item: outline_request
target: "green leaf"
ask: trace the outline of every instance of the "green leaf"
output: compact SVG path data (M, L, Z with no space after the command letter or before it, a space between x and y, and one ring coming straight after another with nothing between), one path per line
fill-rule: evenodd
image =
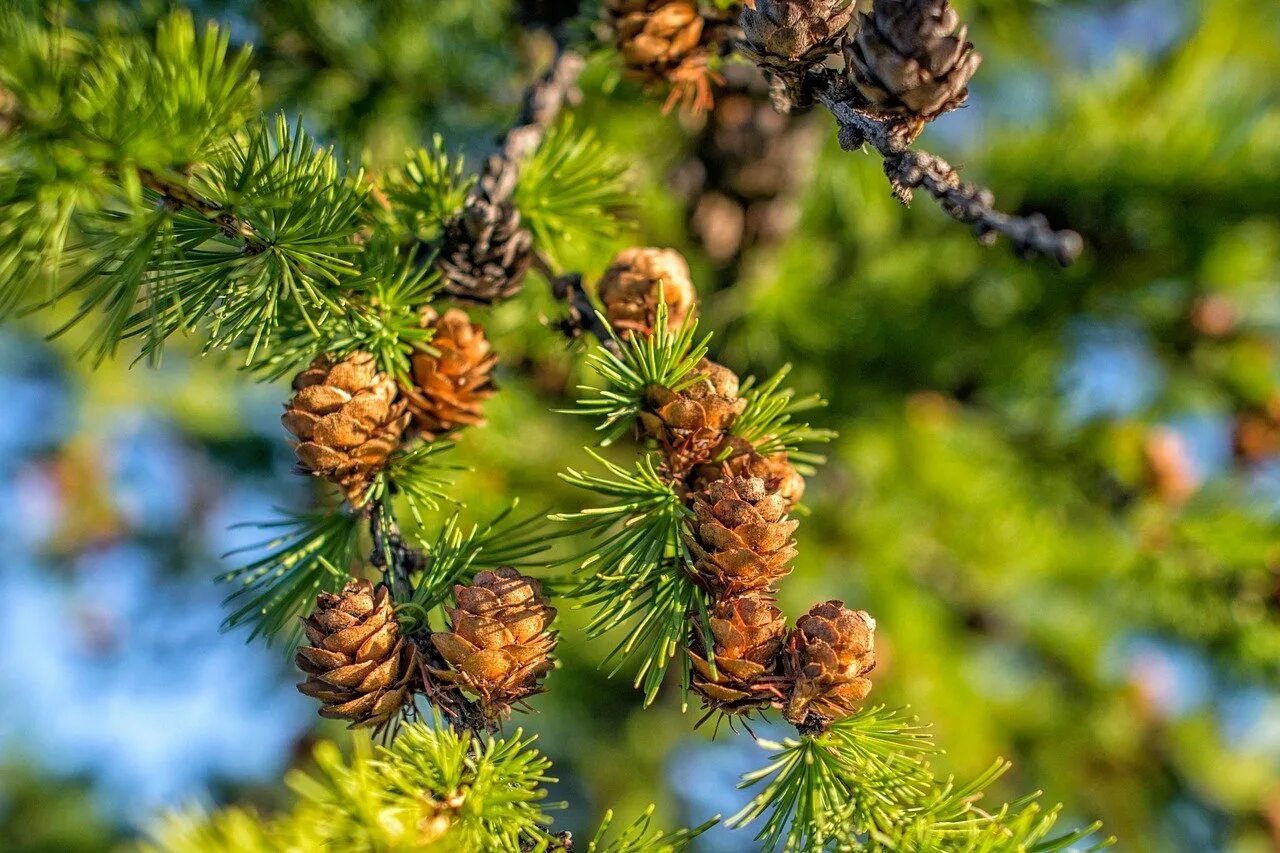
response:
M644 692L646 705L654 700L673 659L680 668L683 698L687 704L692 615L700 616L696 623L706 627L707 593L691 580L690 560L681 535L690 513L676 491L657 474L654 455L644 457L631 472L587 451L606 467L609 476L590 475L571 469L560 476L571 484L617 501L606 506L589 508L576 513L555 515L551 518L571 524L573 533L591 541L587 549L575 559L585 576L567 593L596 611L586 630L593 639L616 629L624 633L604 662L613 664L611 676L632 660L636 662L635 686Z
M582 389L595 395L581 399L570 413L603 418L597 429L605 433L600 444L608 445L625 433L634 419L645 408L650 390L657 388L678 391L694 381L696 368L707 352L710 333L695 342L697 320L690 318L675 332L668 328L667 307L660 290L654 334L646 336L633 335L622 340L610 333L617 345L618 353L599 346L586 361L607 383L602 390L582 385ZM605 328L611 328L602 315L601 322Z
M523 223L533 234L537 245L557 266L573 268L591 246L613 241L623 228L618 214L630 206L630 194L624 178L626 163L612 148L599 141L592 129L577 129L570 118L553 128L531 158L522 165L514 199Z
M440 135L434 135L431 149L421 148L408 154L406 163L388 173L383 185L394 218L405 231L421 242L431 241L439 237L446 222L461 210L474 179L465 176L463 157L449 157Z
M586 847L586 853L677 853L687 848L694 839L719 822L717 816L694 828L682 828L670 834L650 827L655 806L649 805L641 815L611 838L607 837L612 829L614 813L611 809L606 811L596 832Z
M514 503L487 522L464 528L457 512L447 519L431 543L421 543L427 559L422 571L415 579L411 599L399 607L407 634L428 626L431 612L448 600L454 585L469 580L475 572L506 566L526 568L542 565L536 558L547 551L556 537L548 534L542 527L540 514L517 520L512 518L518 504Z
M287 638L287 649L293 649L302 634L296 620L313 606L315 596L321 592L337 592L350 578L349 569L360 561L360 536L364 523L360 515L338 511L292 515L281 521L247 525L274 532L267 540L232 552L226 556L261 551L267 552L250 563L219 576L221 582L235 584L239 587L227 597L226 603L239 605L224 621L222 629L227 630L246 624L254 626L249 639L262 635L270 642L283 631Z
M763 817L764 822L756 837L765 850L809 851L833 846L840 850L911 851L921 850L978 851L1061 850L1097 832L1098 825L1050 838L1059 810L1042 811L1033 795L990 812L975 807L985 790L1011 766L1001 759L966 785L936 780L925 759L936 750L923 726L881 707L865 709L835 723L824 733L760 744L774 751L767 766L743 777L741 789L764 784L759 793L725 824L735 829ZM1103 839L1088 849L1107 847L1114 839Z
M743 381L738 395L747 402L745 408L732 425L730 432L753 445L758 453L766 456L785 451L792 462L818 463L825 461L823 457L799 451L800 444L814 442L828 442L837 436L832 430L812 428L809 424L792 422L794 415L827 405L821 397L812 395L797 399L792 389L779 387L791 370L788 364L758 386L752 376Z

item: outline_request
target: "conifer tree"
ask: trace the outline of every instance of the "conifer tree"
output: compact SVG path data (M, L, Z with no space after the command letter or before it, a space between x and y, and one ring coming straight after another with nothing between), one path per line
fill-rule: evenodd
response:
M877 632L893 633L856 602L820 601L791 621L776 604L805 536L801 501L829 432L806 424L803 413L823 403L787 389L785 368L763 380L733 372L702 325L690 264L670 248L635 247L619 252L594 287L571 265L572 247L616 234L628 199L623 152L608 151L571 113L593 28L560 24L548 66L525 94L520 118L474 173L440 136L377 174L317 143L301 120L263 111L250 49L232 50L228 33L179 11L159 22L154 37L79 29L56 8L9 9L0 20L4 133L0 138L0 306L7 312L71 305L67 326L91 325L84 357L99 362L128 350L154 362L175 335L196 339L207 354L231 353L252 379L292 381L281 420L303 473L325 490L315 510L275 525L241 567L227 574L230 625L289 648L320 714L373 732L346 758L328 741L316 749L316 770L291 777L297 803L281 815L238 810L176 815L156 830L155 849L178 851L344 849L663 851L681 849L714 821L665 833L644 812L582 841L556 830L546 795L551 763L511 721L555 687L556 608L581 605L592 613L588 635L614 642L606 664L627 673L648 704L666 687L732 738L767 715L795 728L743 782L756 796L726 823L743 828L743 844L770 850L1051 850L1103 843L1096 825L1064 830L1034 795L997 806L979 803L1007 762L971 780L940 779L929 766L935 745L919 722L873 703ZM946 0L878 0L859 15L851 2L607 2L599 12L619 70L660 91L653 109L712 110L730 69L752 63L780 112L824 109L832 114L843 150L880 157L892 193L905 204L920 190L986 244L1003 235L1026 261L1070 264L1082 250L1080 235L997 209L991 191L965 181L947 161L914 147L924 125L962 103L981 59ZM449 480L451 439L483 426L501 353L486 332L492 306L529 299L535 286L554 297L557 329L596 375L572 411L594 421L602 446L627 445L637 458L620 463L593 449L561 478L588 495L586 507L542 517L512 508L480 523L465 522ZM1236 435L1242 457L1268 445L1274 405L1243 412ZM1178 493L1175 452L1156 441L1146 447L1157 491Z

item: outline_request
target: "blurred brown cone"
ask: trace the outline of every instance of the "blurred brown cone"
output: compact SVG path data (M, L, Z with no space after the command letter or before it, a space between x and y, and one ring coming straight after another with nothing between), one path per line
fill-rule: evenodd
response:
M684 474L692 466L707 460L746 405L746 401L738 397L739 379L730 369L703 358L698 366L695 380L688 386L678 391L660 387L651 389L648 395L647 410L640 413L637 426L641 437L654 439L664 448L666 456L678 473Z
M374 356L358 351L335 364L323 355L295 377L293 384L296 393L286 405L282 423L300 442L295 449L301 468L337 483L354 506L362 504L369 485L398 445L408 421L404 400L397 400L396 382L377 370Z
M693 689L706 698L708 707L730 714L745 713L768 705L784 695L777 673L786 627L785 619L769 594L757 590L736 596L716 600L710 614L709 627L714 643L714 668L705 656L694 653L689 654L694 668Z
M740 20L743 31L745 48L761 63L781 72L794 73L819 62L835 51L855 12L854 0L756 0L753 8L750 4L744 7Z
M298 686L299 691L321 701L320 716L351 721L351 727L385 727L408 701L416 669L416 648L401 636L388 589L382 585L375 589L369 581L361 579L348 583L341 594L321 593L317 598L317 609L302 622L306 636L311 645L298 648L294 662L310 677Z
M851 80L869 103L872 111L906 118L911 138L915 136L926 122L961 105L967 97L969 83L982 59L967 39L967 28L959 25L959 16L946 0L876 0L872 12L861 14L857 33L845 43L844 53Z
M708 66L709 52L703 43L705 21L695 0L605 0L604 12L615 33L615 43L629 76L645 84L667 83L673 87L667 108L681 99L696 110L710 106L712 74Z
M734 595L745 591L769 588L791 571L790 562L797 554L792 536L799 522L787 518L786 500L767 481L754 477L730 477L713 482L706 491L693 495L692 506L696 517L689 543L700 579L718 595Z
M651 335L657 321L659 291L667 307L668 328L677 329L696 311L697 299L687 262L681 254L672 249L632 247L621 251L615 255L599 282L598 291L607 320L621 337L631 333Z
M800 618L788 638L785 659L785 673L795 681L784 711L786 719L796 725L821 727L852 714L870 692L873 683L865 676L875 668L874 638L876 622L866 611L851 611L841 601L833 600L816 605Z
M463 426L484 424L484 402L495 393L491 375L498 359L480 325L471 322L465 312L455 308L440 315L428 307L423 313L423 326L433 328L436 332L429 345L436 353L418 352L411 357L412 386L402 388L415 429L429 440L451 434Z
M431 675L442 683L451 685L478 700L486 720L496 721L506 715L513 704L542 691L540 680L554 666L550 656L557 640L549 628L556 615L555 609L549 605L537 581L523 576L513 568L479 572L470 586L457 585L454 589L456 604L449 612L450 631L432 634L432 642L448 667L430 669Z
M770 102L768 84L759 68L742 63L730 63L724 70L725 84L718 89L715 102L697 133L692 154L672 174L672 184L687 200L689 225L712 260L723 268L756 247L775 245L785 240L800 222L800 197L812 174L815 153L823 137L816 115L780 113ZM736 274L723 277L720 287L737 280Z

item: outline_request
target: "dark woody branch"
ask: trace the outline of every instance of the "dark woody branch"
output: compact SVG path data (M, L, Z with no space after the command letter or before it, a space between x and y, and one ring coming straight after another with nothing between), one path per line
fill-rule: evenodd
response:
M1016 216L996 210L991 190L964 181L956 170L940 157L910 147L925 124L966 103L969 82L982 62L956 12L946 0L876 0L870 11L857 16L851 0L758 0L740 13L741 37L732 46L770 75L777 106L784 110L822 103L840 124L840 145L847 151L869 145L881 155L894 195L906 205L917 189L925 189L953 219L970 225L984 245L1004 234L1021 257L1047 256L1066 266L1078 256L1084 244L1077 232L1053 230L1042 215ZM841 51L845 65L840 71L826 66L827 57Z
M1052 229L1043 215L1018 216L998 211L994 205L994 195L988 188L963 181L957 170L941 157L911 148L894 121L877 118L859 109L857 92L841 80L838 72L824 68L805 75L806 86L816 100L828 108L840 123L840 147L852 151L869 143L883 158L885 171L896 197L905 204L910 204L915 189L921 188L928 192L951 218L971 225L979 239L986 245L994 243L998 234L1008 237L1019 256L1027 258L1041 256L1052 258L1064 266L1071 264L1083 250L1083 240L1076 231Z

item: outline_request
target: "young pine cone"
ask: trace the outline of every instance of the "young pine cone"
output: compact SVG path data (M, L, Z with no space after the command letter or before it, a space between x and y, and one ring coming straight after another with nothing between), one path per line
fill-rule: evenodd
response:
M423 314L423 326L434 328L435 333L429 345L437 354L418 352L411 357L412 387L402 387L402 394L406 398L415 430L430 440L449 434L464 426L484 424L483 403L495 393L491 375L498 360L481 326L471 322L465 312L455 308L440 316L428 307Z
M672 85L672 98L668 100L668 107L676 100L682 99L699 109L709 106L711 74L707 64L708 51L704 44L704 21L696 0L605 0L604 10L615 34L615 42L629 76L647 85L664 82Z
M740 595L717 600L710 614L709 626L714 642L714 673L708 660L697 654L690 655L694 669L693 688L707 700L708 707L730 714L743 713L765 706L781 695L776 674L787 623L771 596L761 591L751 591Z
M657 322L659 290L667 307L668 328L678 329L696 309L697 301L687 261L674 249L642 248L636 247L623 250L616 255L600 280L598 291L608 322L618 334L624 336L630 333L651 335Z
M784 498L788 512L802 499L805 489L805 479L790 462L785 452L779 452L766 456L757 453L752 445L744 440L733 436L728 436L710 457L709 461L694 467L691 485L694 490L701 491L709 487L713 481L727 477L757 477L766 481L769 488L775 489Z
M298 648L295 662L309 677L298 686L299 691L322 702L321 717L349 720L352 728L369 726L382 729L407 703L416 669L416 648L400 635L388 589L382 585L375 589L369 581L361 579L348 583L340 595L321 593L317 599L317 609L303 621L304 631L311 646Z
M360 505L373 478L398 446L408 420L404 400L397 401L396 382L377 370L374 356L358 351L334 365L323 355L295 377L293 384L296 393L285 407L282 423L300 442L295 449L301 468L314 474L326 477L341 486L352 505Z
M851 21L855 11L854 0L757 0L753 7L745 6L740 19L746 49L762 64L784 73L793 74L819 62L836 50Z
M641 437L656 440L664 447L675 468L681 471L708 459L746 405L746 401L738 397L739 381L737 375L725 367L705 359L698 365L695 380L677 393L659 386L648 392L647 410L640 413L637 426Z
M514 296L520 289L533 258L531 233L522 227L519 211L511 203L495 204L485 199L467 205L464 212L446 224L438 263L446 281L445 290L455 298L486 304Z
M833 600L816 605L798 620L788 639L784 660L786 675L795 680L783 715L795 725L824 725L852 714L857 706L869 693L873 684L865 676L875 668L874 640L875 620L864 611L850 611L841 601Z
M719 595L730 595L770 587L792 570L789 563L797 553L792 535L799 522L787 518L786 500L777 492L776 485L755 477L730 477L713 482L705 492L693 495L692 507L696 516L689 542L698 573L705 583Z
M506 715L513 704L542 691L539 681L553 666L550 655L556 642L555 634L547 629L557 614L545 598L537 581L523 576L513 569L505 568L479 572L470 586L454 586L456 606L449 611L451 631L432 634L432 641L448 667L443 669L430 668L432 676L475 697L487 719L495 721Z
M863 13L857 33L845 42L844 55L853 83L870 104L871 112L906 117L914 138L925 122L961 105L967 97L969 82L981 62L981 56L966 39L967 27L956 30L960 18L946 0L876 0L872 13Z

